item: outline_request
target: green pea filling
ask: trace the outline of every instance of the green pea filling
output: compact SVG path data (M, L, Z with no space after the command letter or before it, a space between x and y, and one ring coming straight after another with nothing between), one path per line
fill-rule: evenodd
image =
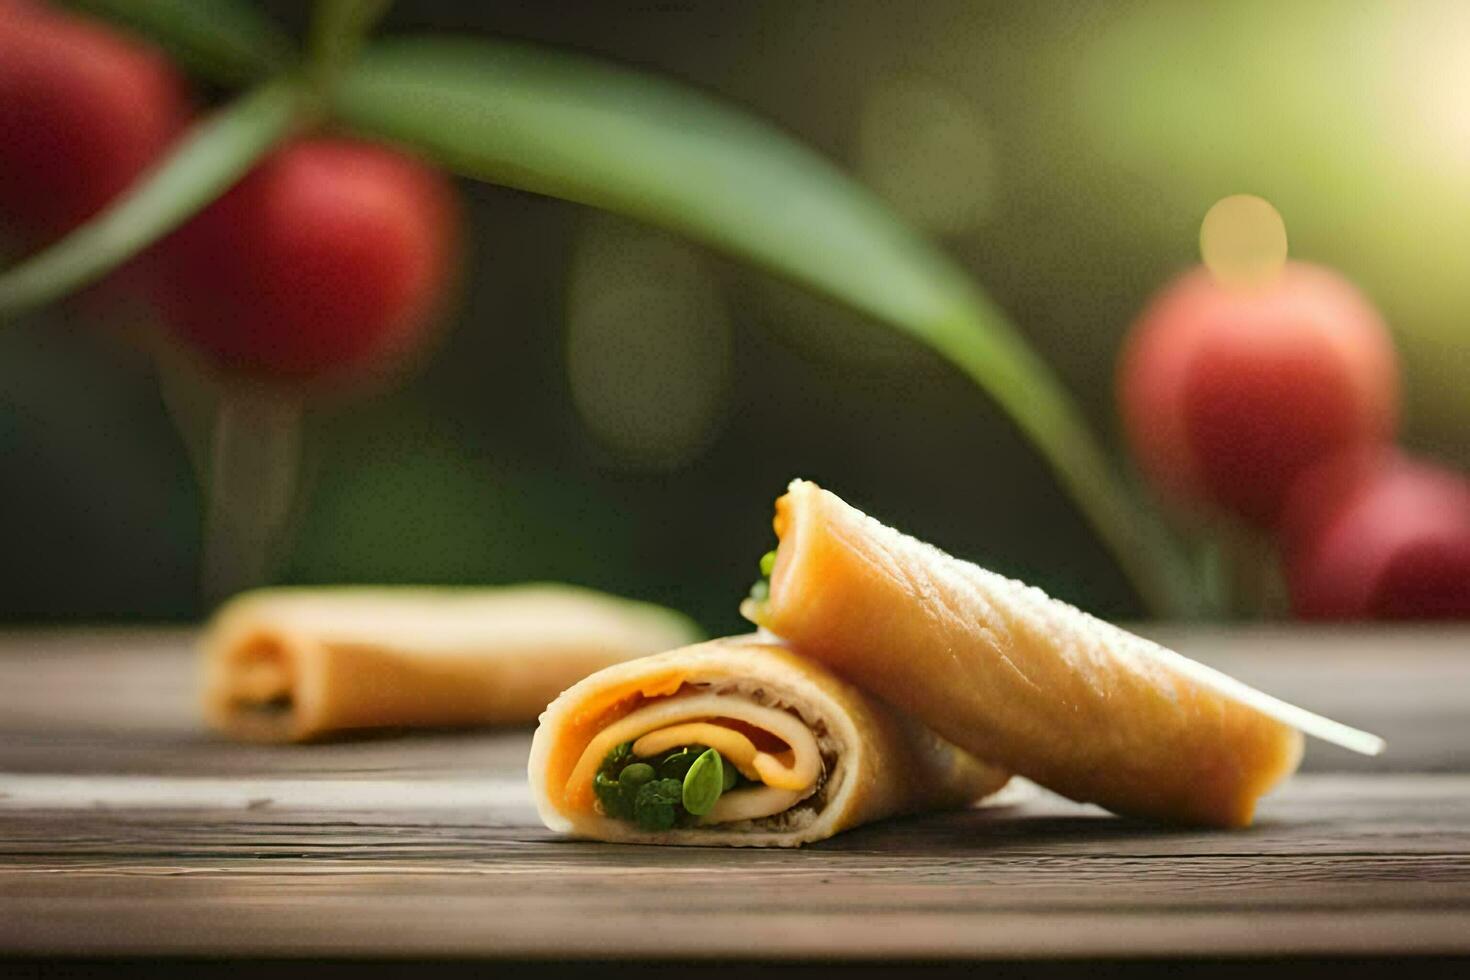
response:
M695 745L679 747L648 759L639 759L633 754L631 741L615 746L604 759L593 781L594 792L606 816L636 824L641 830L654 832L693 825L710 812L724 793L747 781L715 749Z
M777 552L772 549L762 556L759 563L761 578L756 581L749 592L749 598L757 603L763 603L768 599L770 587L769 579L775 564Z

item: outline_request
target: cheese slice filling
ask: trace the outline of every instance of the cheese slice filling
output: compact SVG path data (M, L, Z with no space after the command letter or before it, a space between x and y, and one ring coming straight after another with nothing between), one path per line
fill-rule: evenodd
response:
M806 724L791 713L730 694L696 693L654 700L601 730L583 751L568 782L568 799L578 798L574 789L591 783L603 759L616 746L632 740L634 756L651 757L684 745L704 745L714 748L744 776L763 785L740 787L723 794L701 823L710 824L759 819L781 813L815 792L823 766L816 738ZM776 752L761 750L746 733L727 722L737 722L769 734L788 747Z

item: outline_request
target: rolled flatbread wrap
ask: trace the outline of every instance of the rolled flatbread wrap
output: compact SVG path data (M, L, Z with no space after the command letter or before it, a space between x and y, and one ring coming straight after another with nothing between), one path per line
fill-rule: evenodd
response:
M268 589L242 594L222 607L203 631L204 711L210 725L232 737L255 741L300 741L348 731L389 727L529 724L565 688L605 666L690 643L700 636L692 621L669 610L568 585L528 585L490 588L353 587Z
M779 543L769 577L742 607L747 617L869 691L876 691L950 741L984 759L1078 801L1097 803L1116 812L1193 824L1233 827L1249 824L1258 798L1296 769L1302 750L1301 729L1365 752L1381 750L1381 741L1267 696L1206 667L1050 598L1042 591L979 568L883 525L810 482L794 481L776 504L775 528Z
M719 639L606 668L565 691L543 714L532 744L528 774L542 820L553 830L608 841L695 845L792 846L824 839L845 829L897 813L965 806L1001 788L1008 775L980 762L806 658L753 636ZM679 793L693 782L699 757L717 753L725 770L726 787L706 809ZM666 790L645 809L638 808L645 785ZM630 779L640 763L644 771L641 780Z

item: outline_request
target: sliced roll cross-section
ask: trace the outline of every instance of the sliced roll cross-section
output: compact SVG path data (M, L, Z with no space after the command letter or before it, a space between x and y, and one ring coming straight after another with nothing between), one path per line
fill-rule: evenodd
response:
M812 662L780 646L745 637L717 640L613 666L588 677L558 698L543 715L530 752L530 779L543 821L554 830L605 840L677 844L794 845L822 839L847 828L896 813L967 805L1001 788L1007 774L978 761Z
M605 666L690 643L699 630L679 613L567 585L528 585L496 588L361 587L272 589L244 594L225 605L206 627L203 638L205 715L213 727L234 737L258 741L300 741L349 731L389 727L529 724L565 688Z

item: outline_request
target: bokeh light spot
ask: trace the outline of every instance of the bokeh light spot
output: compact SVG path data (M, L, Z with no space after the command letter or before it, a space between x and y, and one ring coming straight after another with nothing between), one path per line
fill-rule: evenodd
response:
M638 468L669 469L692 460L711 442L725 414L732 368L729 315L717 281L696 248L673 238L606 215L591 220L580 244L571 275L566 332L567 370L575 409L594 438L622 462Z
M857 166L863 180L911 222L936 234L957 234L973 229L986 217L993 199L994 159L990 134L978 108L963 92L935 78L905 75L878 82L862 107Z
M1288 245L1284 222L1278 211L1267 201L1255 195L1241 194L1223 198L1210 208L1201 224L1200 237L1201 255L1213 278L1222 285L1234 287L1252 287L1266 284L1278 277L1287 259Z

